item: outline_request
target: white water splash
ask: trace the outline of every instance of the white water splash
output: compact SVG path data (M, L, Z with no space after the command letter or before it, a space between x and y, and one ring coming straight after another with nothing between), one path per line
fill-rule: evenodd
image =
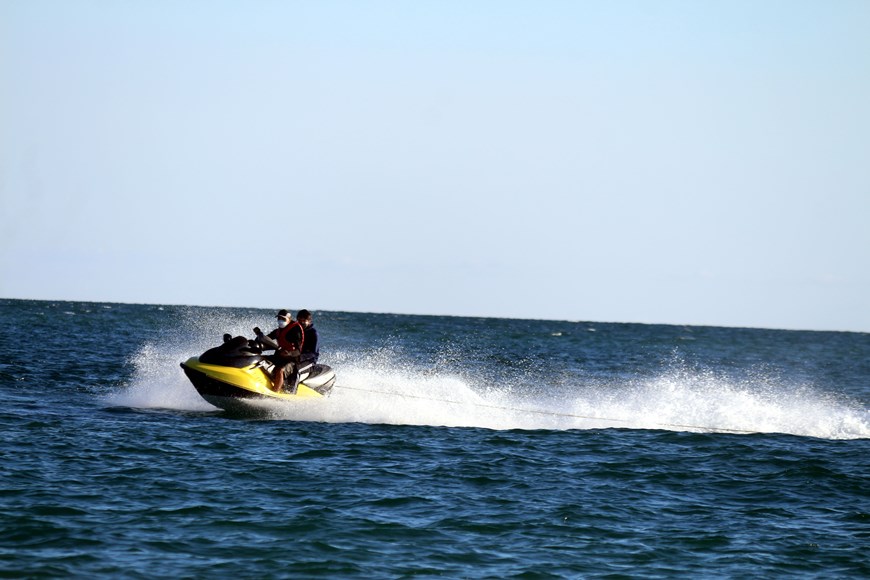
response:
M781 433L831 439L870 438L870 412L855 400L819 391L807 385L788 385L777 379L760 376L737 381L708 372L692 371L677 363L658 378L583 382L550 390L548 384L533 385L519 379L513 384L488 384L484 376L469 380L457 374L425 368L401 361L402 357L388 348L369 354L332 353L322 361L337 368L338 384L329 398L296 402L265 401L257 405L263 414L271 419L381 424L483 427L493 429L579 429L622 428L731 433ZM106 397L109 405L214 412L215 408L199 397L179 366L180 362L213 346L222 329L244 335L250 321L220 319L205 332L199 327L198 340L185 342L186 335L173 344L146 346L134 357L135 379L123 390Z
M186 355L178 351L162 349L147 344L133 359L135 369L134 380L123 389L106 396L104 400L109 405L145 409L168 409L190 411L206 411L216 409L202 399L187 379L178 364L196 352Z
M821 392L804 385L788 385L763 376L737 381L716 376L711 373L694 374L680 369L655 379L640 381L615 389L611 387L594 389L570 402L569 414L600 419L599 426L661 429L682 431L738 433L782 433L831 439L870 438L870 411L853 400Z
M180 363L220 343L223 333L228 332L234 335L249 334L254 324L246 317L231 318L224 313L198 310L194 317L184 321L168 335L159 346L147 344L138 351L131 361L135 369L133 381L123 388L106 396L105 401L108 405L147 409L167 409L187 411L213 411L217 409L202 399L182 371Z
M275 413L276 417L331 421L357 421L377 423L482 427L496 429L582 429L610 427L705 432L744 433L782 433L832 439L870 438L870 411L849 399L818 392L808 387L789 387L763 377L736 383L708 374L694 374L682 370L656 379L579 386L573 392L562 388L556 396L535 399L527 385L472 386L458 376L442 375L426 376L406 370L394 370L351 364L340 373L340 386L316 414L289 406Z

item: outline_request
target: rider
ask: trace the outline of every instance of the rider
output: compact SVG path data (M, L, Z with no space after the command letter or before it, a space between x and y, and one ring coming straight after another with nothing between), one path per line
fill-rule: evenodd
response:
M316 364L319 357L318 338L318 333L312 322L312 315L307 309L298 310L297 317L298 323L303 327L304 335L303 345L301 351L301 356L300 363L304 365L309 363Z
M281 392L285 381L290 385L289 392L295 393L298 379L298 366L300 355L304 342L304 331L302 325L298 322L293 320L289 312L285 309L281 309L276 316L278 320L278 328L266 335L271 339L276 340L279 347L270 360L274 363L273 380L275 392ZM259 335L258 328L254 328L255 332Z

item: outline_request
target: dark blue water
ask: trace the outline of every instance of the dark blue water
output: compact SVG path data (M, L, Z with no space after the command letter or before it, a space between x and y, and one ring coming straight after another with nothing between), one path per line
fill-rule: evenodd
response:
M5 401L0 414L0 577L374 577L435 576L455 578L668 577L869 577L870 563L870 335L862 334L315 312L323 343L323 361L337 369L340 384L328 400L274 405L256 420L224 414L198 398L177 364L219 342L222 333L249 334L253 325L268 326L272 311L0 300L0 385Z

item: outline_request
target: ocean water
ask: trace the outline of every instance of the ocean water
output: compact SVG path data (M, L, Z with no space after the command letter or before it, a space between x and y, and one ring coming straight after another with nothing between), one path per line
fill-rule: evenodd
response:
M314 315L322 340L322 361L337 369L338 385L327 400L271 404L256 418L229 415L202 401L179 368L179 362L219 343L224 332L250 335L252 326L270 326L272 310L0 300L0 386L5 403L0 410L0 577L233 578L596 578L870 577L870 334L319 312Z

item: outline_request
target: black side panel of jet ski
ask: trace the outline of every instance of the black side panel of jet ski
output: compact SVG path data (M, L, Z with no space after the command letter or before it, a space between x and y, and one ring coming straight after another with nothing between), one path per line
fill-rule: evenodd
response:
M243 368L264 360L260 350L254 346L244 336L238 336L231 339L219 346L208 350L199 357L200 362L204 363L231 367L236 368Z
M250 392L243 388L232 385L216 379L203 372L182 365L183 370L200 394L208 400L208 397L231 398L255 398L258 396Z

